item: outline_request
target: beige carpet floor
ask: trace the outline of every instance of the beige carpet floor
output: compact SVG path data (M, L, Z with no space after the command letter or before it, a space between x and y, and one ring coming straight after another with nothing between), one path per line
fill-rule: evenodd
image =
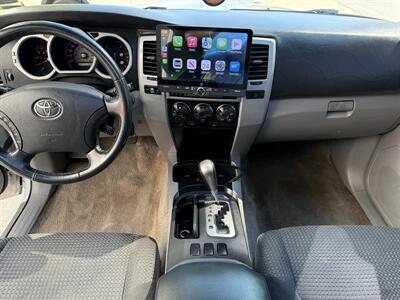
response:
M359 224L370 224L369 220L357 201L345 186L330 159L330 150L328 142L294 142L290 143L280 143L259 145L252 148L243 167L243 185L245 197L244 206L250 241L255 241L259 234L268 230L291 226L314 225Z
M114 162L99 174L85 181L70 185L59 186L54 195L48 202L32 230L33 233L54 232L124 232L148 235L156 239L162 255L165 250L169 227L167 189L167 162L158 148L154 140L154 138L138 138L137 143L129 142ZM75 169L83 166L75 164L68 167Z

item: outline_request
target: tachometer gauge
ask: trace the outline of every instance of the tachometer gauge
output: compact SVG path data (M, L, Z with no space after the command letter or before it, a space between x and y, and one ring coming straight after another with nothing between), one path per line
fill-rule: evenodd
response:
M53 75L55 71L50 62L47 49L47 39L42 35L33 35L31 36L27 36L19 40L13 48L12 53L14 63L19 70L27 76L32 79L39 80L49 79Z
M130 69L132 64L132 53L130 45L123 39L119 35L103 33L98 36L97 41L110 55L117 64L124 75L126 75ZM105 78L110 78L107 73L103 66L99 62L97 64L96 72L101 76Z
M85 48L71 41L69 41L66 46L65 51L65 55L66 61L68 65L71 70L89 70L92 65L94 61L94 56Z
M43 40L42 40L34 47L33 54L33 65L35 70L34 74L35 73L40 76L44 76L50 73L53 69L49 61L48 56L47 46L47 42Z

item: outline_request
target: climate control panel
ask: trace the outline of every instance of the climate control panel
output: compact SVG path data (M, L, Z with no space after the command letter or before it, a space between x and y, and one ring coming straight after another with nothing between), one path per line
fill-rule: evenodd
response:
M229 103L209 101L201 102L197 101L168 99L168 112L171 125L182 127L212 127L216 128L223 127L234 127L237 123L239 105L235 102Z

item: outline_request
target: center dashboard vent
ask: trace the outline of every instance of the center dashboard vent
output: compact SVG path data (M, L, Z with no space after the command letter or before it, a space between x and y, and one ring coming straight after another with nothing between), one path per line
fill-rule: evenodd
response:
M263 80L267 79L268 69L269 50L269 46L264 44L252 44L251 52L250 55L250 59L248 79L251 80Z
M156 41L144 41L143 44L143 73L146 75L150 75L157 76L157 64L156 45Z

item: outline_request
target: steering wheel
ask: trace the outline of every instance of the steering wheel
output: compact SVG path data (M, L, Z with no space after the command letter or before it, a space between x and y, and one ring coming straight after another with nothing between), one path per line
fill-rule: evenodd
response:
M0 164L21 176L37 182L56 184L62 184L78 182L93 176L106 168L123 148L130 132L132 124L131 105L131 99L126 81L119 68L107 52L93 39L87 34L81 30L57 23L45 21L31 21L13 24L0 30L0 47L27 34L48 34L64 38L81 45L90 51L104 67L114 82L117 97L111 97L92 87L86 85L61 82L45 82L26 85L15 89L0 97L0 123L10 135L14 143L15 151L10 153L1 148L0 153ZM87 169L78 172L58 173L46 172L33 168L30 163L35 154L44 152L74 152L85 153L89 162ZM108 114L117 118L119 122L119 128L114 143L108 151L102 150L98 144L98 125Z

